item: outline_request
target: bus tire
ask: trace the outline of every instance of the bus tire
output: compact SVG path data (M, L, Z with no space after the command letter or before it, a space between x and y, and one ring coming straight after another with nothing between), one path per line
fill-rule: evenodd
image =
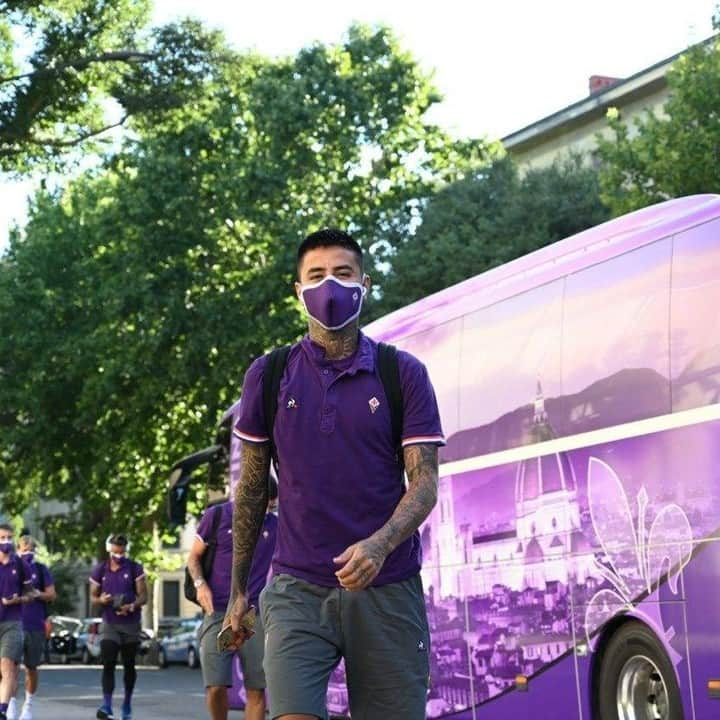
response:
M681 697L675 671L662 645L652 631L643 622L629 621L620 626L610 638L601 655L595 691L596 695L594 704L598 720L629 720L633 718L656 718L663 720L684 720Z

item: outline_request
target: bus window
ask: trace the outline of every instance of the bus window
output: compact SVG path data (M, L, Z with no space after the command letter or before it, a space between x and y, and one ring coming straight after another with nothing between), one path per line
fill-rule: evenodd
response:
M432 381L439 407L444 435L448 437L457 431L458 416L457 405L457 395L460 335L461 320L455 320L397 341L397 346L421 358L427 369Z
M680 234L674 237L672 279L671 335L672 399L673 412L720 402L720 297L720 220L715 220Z
M670 412L669 363L669 330L668 326L671 242L669 238L637 249L567 276L563 321L562 372L564 407L558 415L556 430L564 436L664 414Z
M460 364L460 380L457 387L460 426L464 430L454 436L446 432L449 443L443 458L455 460L529 444L536 441L534 434L536 408L544 399L561 395L560 351L561 345L562 279L512 297L467 315L464 320Z

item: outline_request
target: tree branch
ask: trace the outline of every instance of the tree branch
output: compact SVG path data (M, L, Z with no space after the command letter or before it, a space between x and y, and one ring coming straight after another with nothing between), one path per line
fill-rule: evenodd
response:
M130 114L125 114L120 121L92 130L82 133L74 138L62 140L48 137L46 138L28 135L15 141L16 144L12 147L2 147L2 140L0 137L0 157L14 155L23 152L23 148L18 146L20 143L59 148L75 146L92 137L96 136L114 128L122 126L128 118Z
M154 53L145 53L129 50L121 51L109 51L102 54L45 67L31 72L4 78L0 78L0 84L5 84L15 82L27 78L56 74L70 68L79 69L83 69L92 64L98 62L122 62L129 63L142 62L154 59L159 56Z

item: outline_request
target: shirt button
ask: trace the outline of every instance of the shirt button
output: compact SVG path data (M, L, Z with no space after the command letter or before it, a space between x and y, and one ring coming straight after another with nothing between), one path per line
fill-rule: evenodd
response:
M327 368L323 369L323 375L327 375L329 374L329 370Z

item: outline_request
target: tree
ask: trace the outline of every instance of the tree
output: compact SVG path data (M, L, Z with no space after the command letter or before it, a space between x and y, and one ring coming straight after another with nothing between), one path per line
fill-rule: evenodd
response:
M124 125L129 118L142 115L154 118L197 97L220 58L222 43L220 33L204 31L198 22L187 21L149 30L145 29L149 16L149 3L145 0L51 0L40 3L32 0L0 0L0 171L20 173L47 166L58 167L70 157L81 157L74 149L85 144L85 151L99 148L95 140L106 136L107 130Z
M381 299L372 310L378 316L546 245L604 221L608 218L608 211L600 202L597 174L578 157L572 157L545 169L531 170L521 177L511 158L504 156L468 177L448 186L431 199L422 213L422 221L416 232L385 256L392 269L381 283Z
M0 269L0 497L4 506L20 509L44 496L66 501L73 511L46 520L47 528L64 548L89 553L110 530L125 529L141 551L156 522L164 523L163 501L169 467L180 457L209 443L223 410L239 395L243 372L253 358L270 347L297 338L304 326L293 291L295 249L301 236L327 223L351 228L368 248L413 224L415 213L440 184L465 172L465 159L484 154L483 143L454 143L422 117L438 97L412 58L401 50L389 30L352 27L345 42L335 46L313 45L294 57L271 61L251 53L226 62L198 100L152 121L136 120L137 136L99 169L87 172L60 190L36 195L25 234L15 233Z
M671 98L664 104L662 116L649 112L634 122L623 120L617 110L611 109L608 119L613 134L607 138L599 138L598 154L602 162L601 183L602 197L616 215L684 194L720 192L720 165L717 161L720 141L720 40L717 36L708 42L692 47L678 59L668 73L667 79Z

